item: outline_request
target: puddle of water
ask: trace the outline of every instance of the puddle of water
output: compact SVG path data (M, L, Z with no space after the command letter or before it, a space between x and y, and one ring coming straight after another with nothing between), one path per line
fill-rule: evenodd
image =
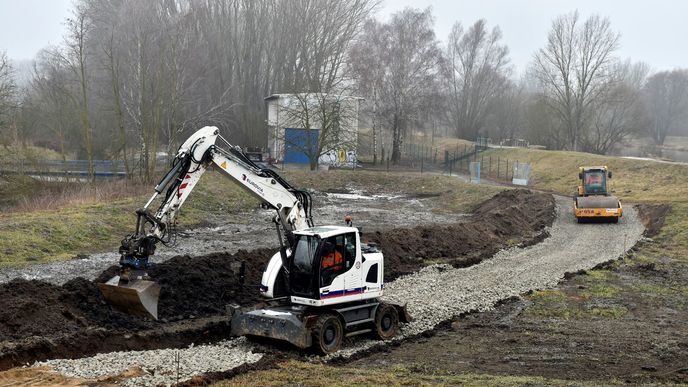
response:
M404 197L404 195L385 195L381 194L375 195L364 195L359 192L354 191L353 193L326 193L327 197L336 199L353 200L391 200Z

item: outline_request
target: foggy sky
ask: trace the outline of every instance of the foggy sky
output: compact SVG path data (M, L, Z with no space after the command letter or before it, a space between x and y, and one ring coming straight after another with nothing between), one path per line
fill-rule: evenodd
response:
M688 67L688 1L676 0L576 0L386 0L377 15L385 21L394 12L409 6L423 9L431 5L436 22L437 39L445 40L454 22L459 20L465 27L484 17L490 27L499 25L503 33L503 42L510 48L510 56L518 73L530 62L534 52L545 44L548 30L554 17L578 9L583 17L596 13L609 17L614 30L621 33L621 48L616 54L623 58L646 62L655 70L668 70L679 67ZM0 0L0 50L6 51L9 57L16 60L33 58L38 51L49 44L60 43L65 32L64 19L70 15L71 0Z
M64 20L70 16L70 10L72 6L72 0L0 0L0 51L5 51L9 57L15 60L32 59L40 49L52 44L59 44L62 40L65 33Z
M431 5L435 21L435 29L438 39L445 41L454 22L459 21L465 28L481 18L487 19L489 29L498 24L503 34L503 42L509 47L511 60L519 72L531 62L534 52L546 44L547 35L553 19L557 16L578 10L583 19L594 13L610 18L612 30L621 32L620 48L615 54L620 57L648 63L654 71L669 70L680 67L688 67L688 1L677 0L478 0L387 0L379 14L385 20L391 13L409 6L423 9Z

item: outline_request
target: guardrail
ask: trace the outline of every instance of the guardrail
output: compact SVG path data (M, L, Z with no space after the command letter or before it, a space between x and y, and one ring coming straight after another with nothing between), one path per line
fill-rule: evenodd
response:
M42 160L40 161L25 161L6 163L0 163L0 174L13 175L47 176L64 177L88 177L88 160ZM95 177L127 177L123 160L93 160L92 163Z

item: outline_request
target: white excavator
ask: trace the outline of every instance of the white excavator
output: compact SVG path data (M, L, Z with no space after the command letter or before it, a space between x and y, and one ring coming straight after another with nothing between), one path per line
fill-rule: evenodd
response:
M311 197L309 193L294 188L271 169L262 168L253 162L237 147L232 145L223 138L216 127L207 126L199 130L186 140L177 153L170 170L155 187L155 192L143 208L136 211L137 216L136 231L124 239L120 248L120 274L98 285L106 301L118 309L133 315L156 319L160 286L148 277L149 257L155 253L156 244L171 245L175 243L176 218L181 207L203 174L212 164L276 212L274 219L281 248L272 256L263 273L259 291L266 299L265 307L257 307L247 310L232 308L231 329L233 335L265 337L287 341L301 348L312 348L323 354L336 352L341 346L344 337L368 333L384 340L394 337L399 329L399 323L412 321L404 305L382 302L384 266L382 253L373 245L362 243L359 229L352 226L349 218L346 226L314 226L311 214ZM164 192L162 202L154 214L148 207ZM226 149L216 145L218 139L226 144Z

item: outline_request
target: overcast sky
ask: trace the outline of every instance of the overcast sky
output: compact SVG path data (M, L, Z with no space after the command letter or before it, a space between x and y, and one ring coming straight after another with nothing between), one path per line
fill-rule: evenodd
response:
M518 71L522 70L530 61L534 52L544 45L553 17L578 9L584 18L594 12L610 18L613 29L622 34L619 56L637 61L647 62L654 70L665 70L688 66L688 1L679 0L447 0L386 0L378 14L384 21L394 12L409 6L423 9L431 5L436 21L437 39L445 40L454 22L458 21L467 26L484 17L490 26L499 25L502 30L504 43L509 47L512 60ZM0 0L0 50L4 50L13 59L31 59L41 48L61 41L65 31L64 21L70 14L72 0Z

